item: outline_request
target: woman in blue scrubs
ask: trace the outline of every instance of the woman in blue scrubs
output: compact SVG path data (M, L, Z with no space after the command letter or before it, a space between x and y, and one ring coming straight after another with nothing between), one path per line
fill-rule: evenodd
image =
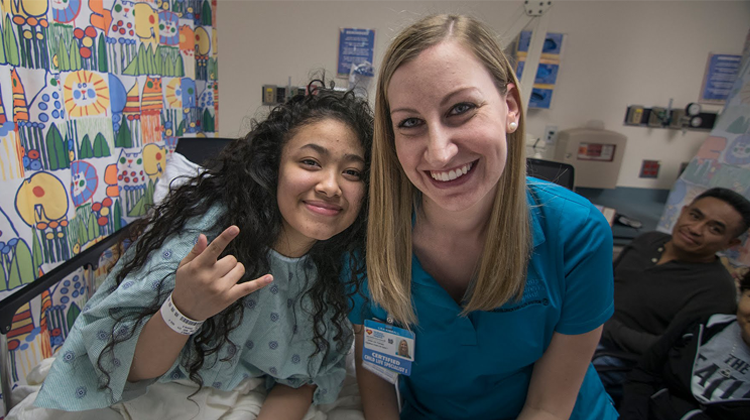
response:
M391 44L381 65L377 91L367 250L368 279L349 316L357 331L357 374L367 419L613 419L618 416L590 363L601 333L601 326L613 313L612 244L610 227L598 210L585 199L561 187L525 176L524 118L515 74L490 31L476 20L462 16L429 16L405 29ZM384 371L362 365L362 353L372 352L373 328L361 328L366 321L404 328L414 333L410 374L397 377L399 397Z

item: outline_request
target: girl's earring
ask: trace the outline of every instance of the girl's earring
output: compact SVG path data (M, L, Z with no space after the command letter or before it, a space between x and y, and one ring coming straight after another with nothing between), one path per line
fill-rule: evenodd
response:
M518 125L515 121L514 121L509 124L509 132L513 132L517 129Z

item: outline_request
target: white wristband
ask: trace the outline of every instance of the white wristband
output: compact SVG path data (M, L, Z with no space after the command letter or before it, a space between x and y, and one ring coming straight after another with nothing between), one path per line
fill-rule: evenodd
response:
M188 318L179 311L174 304L171 292L169 296L164 302L160 310L162 317L167 325L174 331L183 335L191 335L200 329L204 321L198 321Z

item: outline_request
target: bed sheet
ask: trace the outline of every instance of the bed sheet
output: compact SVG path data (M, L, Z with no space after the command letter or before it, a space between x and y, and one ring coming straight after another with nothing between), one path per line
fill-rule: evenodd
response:
M165 420L176 419L225 420L252 420L256 418L266 397L265 382L262 378L250 378L233 391L222 391L206 386L199 392L188 399L197 389L197 385L187 380L168 383L158 383L151 386L147 393L133 400L104 409L91 410L83 412L66 412L58 410L44 409L33 406L33 402L55 358L47 358L35 367L26 377L27 385L19 386L14 389L12 395L13 407L4 420ZM347 373L342 390L337 400L332 404L311 407L303 420L364 420L359 392L356 381L352 351L347 357Z

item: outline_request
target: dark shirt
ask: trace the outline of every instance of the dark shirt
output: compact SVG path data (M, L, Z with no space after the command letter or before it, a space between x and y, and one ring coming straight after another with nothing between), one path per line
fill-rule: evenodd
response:
M620 408L621 420L669 420L678 419L705 420L717 419L726 420L746 420L750 418L750 387L748 367L750 360L750 350L742 340L735 315L713 315L675 324L644 354L639 363L628 375L628 381L625 385L625 395Z
M615 299L615 311L613 317L604 325L603 342L604 346L642 355L665 331L673 321L694 315L708 313L736 313L736 290L733 279L718 258L709 263L693 263L674 260L657 266L665 245L671 239L670 235L658 232L648 232L634 239L622 252L614 263Z

